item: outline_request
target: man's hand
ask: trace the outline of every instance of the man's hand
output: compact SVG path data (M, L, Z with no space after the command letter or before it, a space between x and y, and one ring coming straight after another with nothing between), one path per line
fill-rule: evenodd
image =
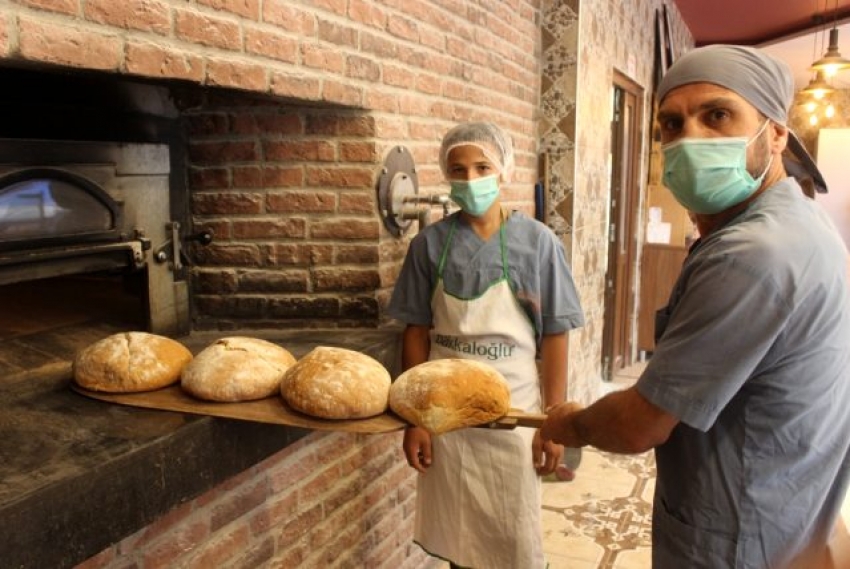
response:
M551 407L546 410L547 416L539 431L543 441L551 441L567 447L580 448L585 444L580 438L576 429L575 422L575 414L584 408L579 404L574 402L565 402Z
M540 430L536 430L534 435L532 444L533 462L538 475L544 476L554 472L561 460L564 450L563 446L550 441L543 441Z
M405 429L404 436L403 448L408 464L421 473L425 473L431 462L431 435L426 429L419 427L409 427Z

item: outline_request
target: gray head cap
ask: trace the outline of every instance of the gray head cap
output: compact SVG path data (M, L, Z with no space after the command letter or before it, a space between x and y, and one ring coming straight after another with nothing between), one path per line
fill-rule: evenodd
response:
M794 97L794 85L793 76L788 65L758 49L751 47L719 44L697 48L685 54L674 63L662 79L658 91L658 97L661 102L672 89L691 83L712 83L733 91L746 100L768 118L783 126L787 126L788 112ZM819 192L826 192L826 185L820 172L796 135L789 129L788 149L812 179Z

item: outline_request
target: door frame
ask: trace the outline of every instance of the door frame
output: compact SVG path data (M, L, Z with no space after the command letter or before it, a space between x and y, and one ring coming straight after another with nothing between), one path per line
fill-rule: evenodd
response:
M608 263L604 283L604 319L602 353L603 380L610 381L618 370L634 363L636 335L634 324L638 290L637 268L640 221L641 169L644 141L643 109L644 101L644 89L625 75L615 69L613 73L611 103L619 108L612 109L611 136L610 190L608 226ZM618 90L622 95L618 101L616 97Z

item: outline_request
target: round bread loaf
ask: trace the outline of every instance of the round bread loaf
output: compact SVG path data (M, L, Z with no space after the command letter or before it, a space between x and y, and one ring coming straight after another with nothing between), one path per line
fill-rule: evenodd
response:
M181 377L181 387L190 394L200 399L223 402L236 402L260 399L273 395L279 388L280 382L286 371L296 362L296 358L287 350L272 342L255 338L235 336L222 338L212 343L197 354L191 363L184 368Z
M328 419L357 419L371 417L383 413L387 408L391 376L381 363L369 356L359 352L337 347L317 347L303 357L287 371L281 384L281 396L290 407L307 415Z
M510 388L504 377L494 367L472 360L452 358L424 362L405 371L393 383L390 390L389 403L393 412L414 425L425 428L434 436L461 428L485 424L506 415L510 408Z
M192 360L192 353L180 343L167 337L143 332L127 332L111 335L88 346L77 353L72 366L74 381L83 388L101 392L120 393L128 393L155 390L174 384L179 380L181 371L186 364Z

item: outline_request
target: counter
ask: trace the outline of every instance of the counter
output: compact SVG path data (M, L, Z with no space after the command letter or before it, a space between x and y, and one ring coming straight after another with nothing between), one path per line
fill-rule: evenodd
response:
M3 567L68 568L94 555L124 537L138 531L178 505L197 496L309 434L305 429L126 407L89 399L70 390L71 361L58 361L34 370L0 378L0 434L0 556ZM394 377L398 372L401 339L397 331L350 330L244 334L280 343L298 357L319 344L344 347L367 353L383 363ZM204 333L178 339L195 352L222 336L236 334Z

